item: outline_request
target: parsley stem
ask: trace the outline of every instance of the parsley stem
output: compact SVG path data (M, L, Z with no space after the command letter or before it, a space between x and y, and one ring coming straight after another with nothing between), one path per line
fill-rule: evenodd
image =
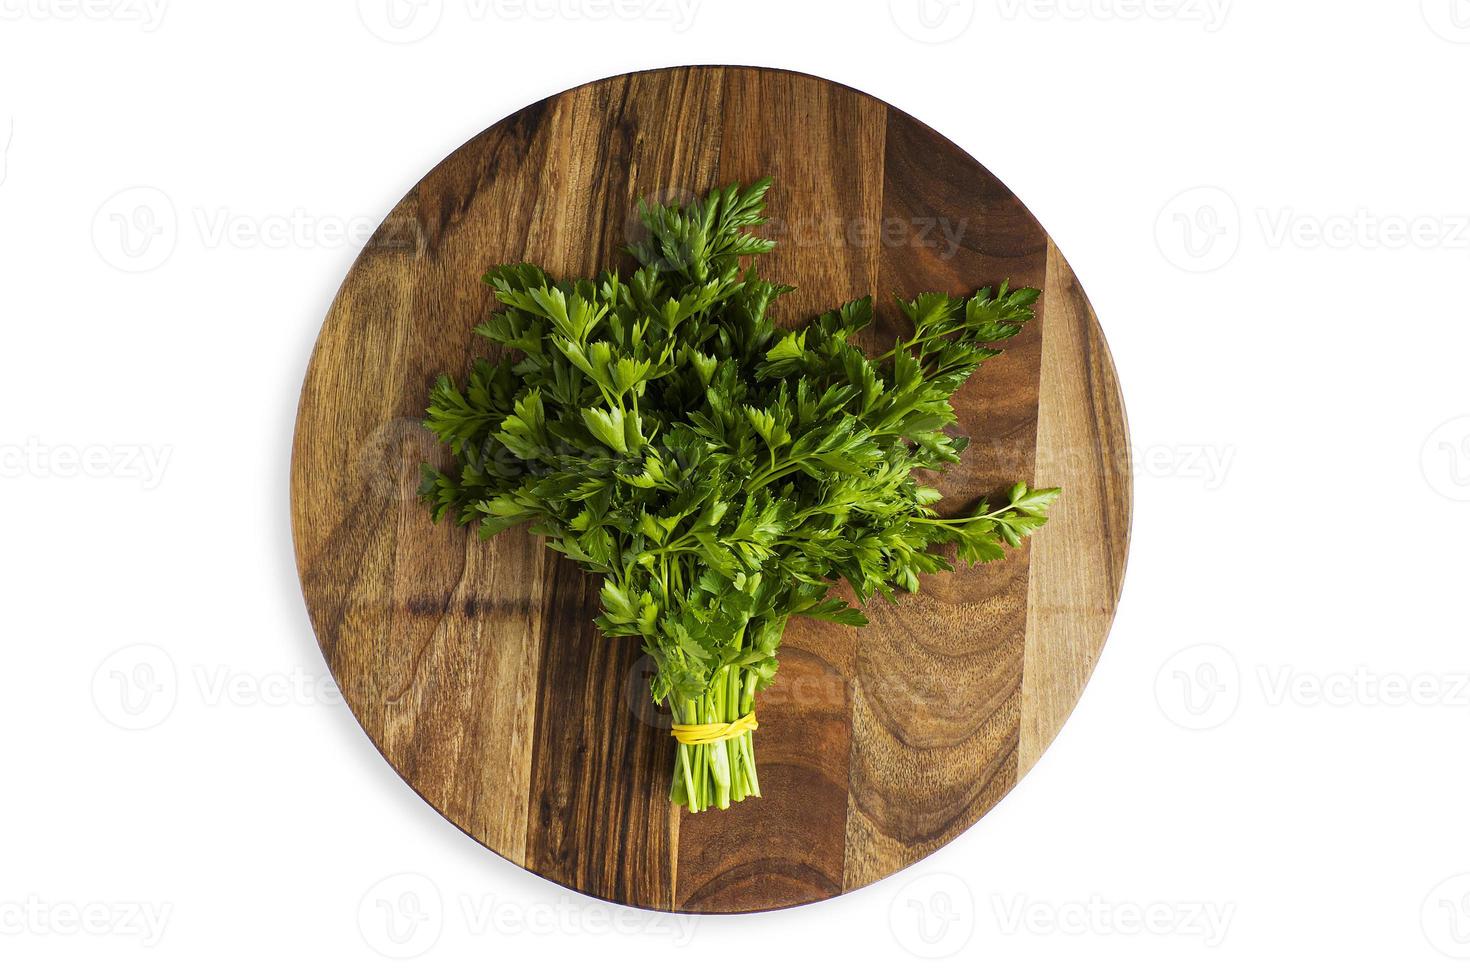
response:
M917 517L909 519L914 523L919 523L933 525L952 525L963 524L978 520L992 520L998 515L1014 509L1014 505L1009 504L1001 508L982 514L977 514L963 518L941 519L921 518Z
M932 334L925 334L921 331L917 332L909 341L897 344L890 350L882 354L874 356L869 360L878 361L893 356L900 350L906 350L910 347L926 341L940 338L966 329L970 324L962 323L956 326L941 332Z
M747 485L747 492L752 492L774 480L786 475L800 468L800 463L812 457L809 454L796 457L790 457L783 463L773 468L769 466L754 474L752 480Z

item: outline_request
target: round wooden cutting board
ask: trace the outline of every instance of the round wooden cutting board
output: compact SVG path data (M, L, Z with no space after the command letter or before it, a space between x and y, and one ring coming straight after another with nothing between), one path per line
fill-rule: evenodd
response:
M528 870L592 896L642 907L713 913L773 909L827 898L873 882L934 851L981 818L1037 760L1075 704L1099 654L1116 606L1129 534L1131 487L1126 427L1113 366L1090 306L1062 256L1024 206L990 173L935 131L870 96L821 79L775 70L708 67L652 71L598 81L539 102L494 125L439 164L396 207L352 268L324 324L301 393L292 464L292 515L297 564L315 632L348 705L382 754L425 800L475 839ZM445 458L420 421L436 374L462 376L487 347L471 333L495 305L479 276L494 264L529 260L567 277L622 263L640 195L666 200L771 175L763 234L781 244L759 263L765 277L798 286L775 307L785 326L868 293L879 301L874 343L890 338L898 315L891 298L937 289L960 295L1004 281L1043 289L1039 316L955 396L970 449L938 483L953 511L1018 481L1065 488L1048 527L1001 563L926 578L918 594L867 607L872 625L861 630L793 618L774 685L758 699L757 755L764 797L691 817L667 803L674 742L649 696L637 641L609 641L596 631L597 582L519 529L485 542L449 521L435 526L416 496L419 462Z

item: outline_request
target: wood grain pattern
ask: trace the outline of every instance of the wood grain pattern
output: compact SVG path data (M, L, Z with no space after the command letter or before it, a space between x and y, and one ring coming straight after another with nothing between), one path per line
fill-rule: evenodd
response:
M1081 696L1106 637L1123 579L1131 515L1131 461L1124 411L1107 346L1086 295L1054 243L1048 243L1046 277L1046 331L1041 372L1035 485L1066 487L1051 518L1054 526L1069 529L1065 535L1040 535L1031 540L1032 564L1043 571L1031 578L1028 598L1019 769L1024 776L1051 742Z
M326 319L303 386L292 461L292 516L298 566L314 628L332 672L361 725L400 775L449 820L508 860L582 892L636 906L712 913L777 908L826 898L886 876L953 839L998 801L1046 748L1080 695L1113 616L1126 553L1131 490L1125 422L1112 365L1091 308L1054 244L1003 184L941 135L871 97L817 78L772 70L715 67L661 70L602 80L537 103L488 129L445 160L399 203L352 269ZM620 263L640 195L667 200L768 174L776 179L766 210L780 248L760 264L767 277L799 286L778 308L790 325L863 293L879 297L875 344L896 330L891 295L938 289L961 293L1002 280L1045 287L1040 316L955 398L971 449L940 483L954 510L1019 479L1067 487L1051 527L1004 563L928 579L919 595L869 609L874 623L862 632L804 620L787 630L777 682L761 697L757 747L764 798L682 819L665 801L673 748L665 717L646 699L646 662L632 642L607 640L592 627L597 594L589 577L520 531L484 542L456 527L431 524L415 496L418 462L443 458L418 421L435 374L461 374L490 349L470 332L492 307L479 275L496 262L528 260L569 276Z

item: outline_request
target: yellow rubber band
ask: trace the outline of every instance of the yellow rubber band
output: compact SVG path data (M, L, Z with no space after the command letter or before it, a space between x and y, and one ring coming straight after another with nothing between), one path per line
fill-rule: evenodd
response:
M732 722L726 723L690 724L673 724L672 733L678 742L685 745L707 745L732 739L747 732L754 731L759 727L753 710L748 714Z

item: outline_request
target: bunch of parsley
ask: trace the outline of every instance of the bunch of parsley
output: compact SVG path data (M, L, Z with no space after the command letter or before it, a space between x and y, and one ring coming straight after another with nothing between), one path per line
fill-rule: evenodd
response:
M725 187L686 207L639 204L647 238L629 246L640 267L627 279L610 270L591 280L557 281L533 264L501 265L484 276L504 308L477 329L504 353L475 363L464 387L442 376L433 387L426 425L448 445L458 466L445 473L425 464L421 493L437 520L449 512L487 536L521 524L602 579L600 628L609 636L638 636L657 665L651 695L682 725L727 723L751 714L756 694L772 682L787 620L796 614L862 627L860 610L829 594L835 582L846 581L859 601L919 589L920 575L951 570L946 545L964 562L990 562L1040 527L1057 492L1017 484L1000 507L983 503L969 516L945 520L934 510L941 494L915 477L955 462L968 441L945 432L956 420L949 397L1032 316L1038 290L982 289L967 300L933 292L898 304L913 330L880 355L867 357L850 339L873 320L871 300L857 299L795 331L776 327L771 303L791 288L766 281L742 258L767 253L776 244L743 231L758 224L769 179L745 188ZM694 812L760 794L750 730L720 741L679 745L670 799Z

